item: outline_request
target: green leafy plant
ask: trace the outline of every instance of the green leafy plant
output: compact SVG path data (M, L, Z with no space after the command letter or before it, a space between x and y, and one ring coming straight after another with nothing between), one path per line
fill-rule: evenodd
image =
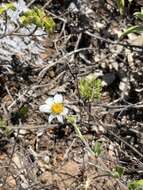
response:
M101 97L102 88L102 84L101 84L102 82L99 78L98 80L94 74L91 74L85 77L80 79L79 82L79 90L81 95L85 100L89 101L93 101L94 99L98 99L98 101Z
M9 9L14 10L15 10L15 7L13 3L8 3L4 4L4 5L0 7L0 14L2 14Z
M141 7L141 11L139 12L135 12L134 15L135 16L140 19L143 20L143 7Z
M86 140L81 133L81 132L78 125L75 123L77 123L76 120L76 116L72 115L68 115L70 116L67 116L67 119L68 123L72 124L72 125L74 128L76 132L76 133L81 140L81 141L85 142Z
M28 116L28 110L29 112L27 105L24 105L16 111L12 112L11 113L11 121L13 125L19 124L19 122L20 120L23 124L25 122Z
M6 136L8 137L12 134L13 130L7 126L6 121L2 118L0 118L0 128L3 132L5 135Z
M117 0L117 4L119 11L121 15L124 15L125 9L125 0ZM129 3L132 4L130 3L134 0L128 0Z
M102 152L102 143L98 141L96 141L92 149L96 156L99 156Z
M125 36L131 33L139 33L143 32L143 25L135 25L137 26L132 26L126 29L120 37L120 39L124 38ZM135 16L140 19L143 20L143 9L142 7L140 12L135 12L134 15Z
M123 176L124 172L124 168L120 166L116 166L115 170L113 171L111 175L113 176L111 177L117 178L121 178Z
M4 119L0 118L0 129L4 129L6 126L6 121Z
M126 28L125 32L119 37L122 38L126 36L131 33L139 33L143 31L143 26L134 26L130 27L127 29Z
M75 131L77 135L86 147L90 154L95 156L95 152L91 149L87 141L87 140L82 134L80 130L80 127L77 125L76 116L72 115L68 115L66 118L68 123L69 123L73 126Z
M120 14L123 15L124 14L125 2L124 0L117 0L117 3Z
M29 111L27 106L25 105L23 106L19 109L20 118L21 117L23 119L27 118L28 114L28 110Z
M1 18L6 20L7 27L6 27L7 29L9 25L13 24L17 27L18 25L18 29L19 29L23 27L27 27L33 24L37 27L34 28L36 29L32 31L32 34L38 29L36 28L41 28L45 30L47 31L45 32L51 32L53 31L55 27L55 23L52 17L48 16L44 10L44 9L37 7L33 8L29 8L26 4L24 0L18 0L18 2L13 3L9 3L1 4L0 9L0 15L7 13ZM16 31L14 30L13 30L14 33ZM12 35L12 31L10 32ZM29 33L30 35L31 33L31 32ZM5 32L6 34L6 31Z
M20 17L20 21L22 25L26 26L31 24L35 24L38 28L39 27L46 29L46 31L51 31L49 32L53 31L54 27L55 27L55 23L52 18L47 16L43 9L38 8L34 8L32 9L31 9L27 11L23 14L24 15Z
M143 190L143 179L139 179L141 180L136 180L129 183L128 186L129 190Z

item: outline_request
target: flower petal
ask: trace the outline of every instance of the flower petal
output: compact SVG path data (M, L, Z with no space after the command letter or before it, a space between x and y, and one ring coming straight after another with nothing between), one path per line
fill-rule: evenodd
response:
M63 115L65 115L63 116L67 115L69 110L67 109L69 108L64 107L64 109L62 113L60 114Z
M57 115L57 118L60 123L63 123L63 116L61 115Z
M48 119L48 121L50 124L55 117L54 115L50 115Z
M51 97L50 97L44 102L51 107L54 101L55 100Z
M63 96L60 94L56 94L54 97L54 102L57 103L63 103Z
M48 106L50 105L45 104L43 106L42 104L39 108L40 112L50 113L51 111L51 107Z

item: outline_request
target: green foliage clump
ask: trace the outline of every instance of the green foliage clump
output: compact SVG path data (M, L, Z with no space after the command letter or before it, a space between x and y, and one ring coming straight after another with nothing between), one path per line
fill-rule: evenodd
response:
M13 130L7 126L6 121L2 118L0 118L0 128L3 132L6 137L9 137L13 132Z
M17 7L17 4L11 3L5 3L0 6L0 15L4 13L8 13L8 10L12 10L13 13L16 12L16 15L17 21L20 25L24 27L29 25L34 24L38 27L45 29L47 32L51 32L53 31L55 27L55 23L52 17L47 16L44 10L45 9L34 7L36 8L27 8L27 11L23 10L19 10L19 7ZM7 17L8 19L12 17L7 14ZM13 20L12 18L12 21L14 24Z
M19 113L22 119L23 117L23 119L27 118L28 114L28 110L29 111L27 106L24 106L20 108Z
M119 37L122 38L131 33L138 33L143 32L143 26L133 26L131 28L130 26L127 30L126 28L125 32Z
M135 25L137 26L132 26L126 29L123 33L120 38L122 38L131 33L139 33L143 32L143 25ZM134 15L135 16L141 20L143 21L143 9L142 7L140 12L135 12Z
M124 0L117 0L117 3L120 14L123 15L124 14L125 2Z
M101 80L96 78L97 77L93 74L91 74L79 80L79 90L81 95L84 99L88 101L92 101L96 99L99 100L100 100L101 96L102 88Z
M19 122L20 120L23 124L25 122L28 116L28 110L29 112L28 107L27 105L23 105L21 108L14 112L11 112L11 121L13 125L19 124Z
M137 180L133 181L131 183L130 182L128 186L129 190L143 190L143 179L139 179L141 180Z
M100 156L101 152L102 154L102 143L98 141L96 141L92 149L95 154L95 156L98 156L96 157Z
M117 4L119 11L121 15L124 15L125 11L125 0L117 0ZM130 3L134 0L128 0L129 4Z
M0 129L2 129L6 127L6 123L4 119L0 118Z
M124 172L124 168L120 166L116 166L115 170L114 171L111 175L112 177L117 178L121 178L123 176Z
M43 9L38 8L35 8L31 9L27 11L20 17L20 22L21 20L22 25L26 26L31 24L35 24L38 28L39 27L46 29L46 31L50 32L53 31L54 27L55 27L55 23L53 19L52 18L47 16Z
M134 15L135 16L143 21L143 7L141 7L141 11L139 12L135 12Z
M15 7L13 3L8 3L4 4L1 8L0 6L0 14L2 14L9 9L13 10L14 12L15 8Z

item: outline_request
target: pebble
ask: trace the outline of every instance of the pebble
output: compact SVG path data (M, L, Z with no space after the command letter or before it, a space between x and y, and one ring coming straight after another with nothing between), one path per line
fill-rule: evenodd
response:
M112 84L115 79L116 78L114 73L108 73L103 76L103 80L102 85L104 86L108 86Z

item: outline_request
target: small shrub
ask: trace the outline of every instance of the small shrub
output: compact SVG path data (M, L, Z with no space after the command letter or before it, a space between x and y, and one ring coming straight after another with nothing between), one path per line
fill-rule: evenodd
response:
M129 190L143 190L143 179L139 180L132 181L130 184L129 182L128 186Z
M100 100L101 96L102 88L101 80L96 78L97 77L93 74L91 74L79 80L79 90L82 97L87 101L91 101L96 100L94 99Z

